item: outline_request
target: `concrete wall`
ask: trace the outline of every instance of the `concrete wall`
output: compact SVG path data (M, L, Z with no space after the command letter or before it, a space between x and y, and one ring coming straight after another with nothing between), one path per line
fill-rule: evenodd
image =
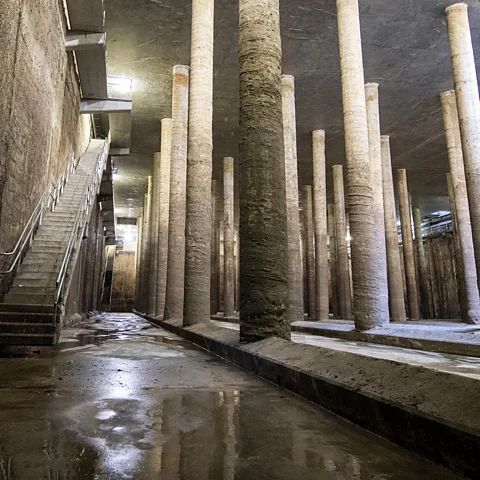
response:
M135 295L136 263L135 265L135 252L121 252L121 251L116 254L114 270L113 276L111 310L119 312L124 311L131 311L134 305Z
M59 0L0 0L0 91L2 96L0 106L0 250L5 250L14 245L33 209L50 182L55 182L74 154L77 160L88 144L90 134L89 117L84 117L79 123L79 110L80 92L74 66L72 54L66 54L64 44L64 15Z

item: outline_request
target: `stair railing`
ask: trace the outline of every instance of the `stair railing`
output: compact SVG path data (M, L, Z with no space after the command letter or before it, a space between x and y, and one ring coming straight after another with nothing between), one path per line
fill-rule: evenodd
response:
M105 141L104 148L97 161L92 181L85 189L85 193L76 215L73 228L72 228L68 243L56 281L55 308L55 322L58 323L59 307L61 307L65 298L65 291L69 289L65 287L68 276L68 268L75 253L78 253L86 224L100 188L101 179L105 170L109 152L110 142L110 135Z
M58 202L60 196L69 178L70 174L74 172L75 168L74 156L72 154L72 160L69 164L66 169L61 175L56 185L52 183L47 188L38 202L36 206L16 243L12 250L7 252L0 252L0 258L13 259L10 264L7 270L0 271L0 275L6 275L13 272L21 260L27 246L30 245L38 228L42 223L44 213L49 209L53 210Z

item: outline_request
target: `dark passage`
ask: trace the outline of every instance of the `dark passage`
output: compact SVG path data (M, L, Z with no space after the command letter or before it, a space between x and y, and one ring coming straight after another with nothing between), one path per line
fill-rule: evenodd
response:
M4 355L0 360L0 480L80 480L267 479L344 480L363 479L387 480L431 479L440 480L461 478L454 474L393 445L257 378L210 356L163 330L153 327L141 318L126 314L103 314L77 329L65 329L60 343L55 349L35 349L26 357Z

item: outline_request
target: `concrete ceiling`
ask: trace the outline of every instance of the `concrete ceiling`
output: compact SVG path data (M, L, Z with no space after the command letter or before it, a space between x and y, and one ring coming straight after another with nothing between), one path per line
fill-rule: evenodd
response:
M440 92L453 88L452 71L444 14L445 7L455 2L451 0L360 0L365 72L365 80L380 83L382 132L392 136L393 167L408 169L410 187L414 198L418 198L425 213L448 209L446 179L448 164L439 96ZM143 204L147 175L151 174L154 153L160 149L160 119L171 116L171 72L174 64L189 64L190 44L191 0L105 0L109 75L132 77L134 87L131 156L114 159L119 170L115 185L116 203L119 207L137 208ZM342 117L341 93L335 0L280 0L284 62L283 72L296 77L296 96L300 185L311 183L311 131L320 128L326 129L328 166L345 163ZM216 0L214 123L214 177L221 181L223 156L238 156L237 140L238 120L238 0ZM480 5L478 0L468 0L475 51L480 52ZM331 173L329 168L328 182L331 190Z

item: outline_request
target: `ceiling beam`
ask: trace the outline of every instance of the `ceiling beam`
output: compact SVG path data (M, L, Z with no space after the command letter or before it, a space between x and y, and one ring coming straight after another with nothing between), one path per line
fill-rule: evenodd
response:
M87 50L100 47L104 47L106 42L106 33L68 33L66 39L66 51L72 51Z
M132 101L114 100L91 100L85 99L81 100L80 109L80 114L112 113L127 113L132 111Z

